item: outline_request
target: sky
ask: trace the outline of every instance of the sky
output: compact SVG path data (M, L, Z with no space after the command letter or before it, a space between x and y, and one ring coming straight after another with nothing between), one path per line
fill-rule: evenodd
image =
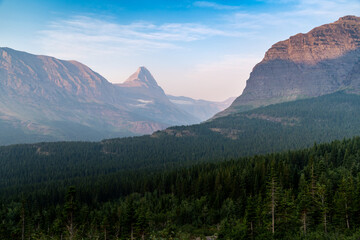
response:
M88 66L111 82L116 83L124 82L140 66L146 66L167 94L217 101L221 101L241 94L252 69L263 57L266 51L275 43L298 33L305 33L317 26L335 21L340 17L347 15L360 15L360 0L225 0L219 1L169 0L46 0L0 0L0 47L7 47L35 54L47 55L66 60L76 60Z

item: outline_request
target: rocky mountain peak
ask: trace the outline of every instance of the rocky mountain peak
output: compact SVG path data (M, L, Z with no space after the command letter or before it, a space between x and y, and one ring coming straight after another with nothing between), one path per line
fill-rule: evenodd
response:
M341 16L337 22L351 21L360 22L360 17L357 17L353 15L348 15L343 17L342 18Z
M131 75L124 83L125 86L134 87L158 88L159 87L156 81L152 75L146 67L142 66L138 68L136 72Z
M284 41L281 41L273 45L266 53L263 62L278 59L290 61L298 63L315 64L321 61L329 59L333 59L341 56L360 47L360 18L353 16L346 16L333 23L327 24L317 27L305 34L300 33Z
M334 22L317 27L306 33L300 33L290 37L289 39L274 44L266 53L262 61L255 66L248 80L242 95L238 97L230 107L218 116L223 116L233 112L244 111L256 107L303 98L320 96L341 90L346 89L360 93L360 18L355 16L345 16Z

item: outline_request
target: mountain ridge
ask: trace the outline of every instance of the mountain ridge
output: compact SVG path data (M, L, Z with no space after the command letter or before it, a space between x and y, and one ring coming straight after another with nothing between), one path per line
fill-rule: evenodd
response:
M14 136L8 134L0 137L0 144L22 143L44 141L81 140L100 140L106 138L120 137L149 134L173 125L187 125L201 122L203 119L194 113L190 113L170 101L163 90L145 67L141 67L122 84L112 84L99 74L83 64L74 60L66 61L43 55L36 55L8 48L0 48L0 128L12 129ZM203 107L211 107L209 103Z
M263 60L254 67L247 82L243 93L233 103L230 107L215 117L225 116L229 114L244 111L261 106L304 98L320 96L326 94L332 93L344 89L353 92L359 92L360 80L359 67L360 47L360 18L355 16L345 16L334 22L317 27L305 34L301 33L292 36L286 40L275 43L265 54Z

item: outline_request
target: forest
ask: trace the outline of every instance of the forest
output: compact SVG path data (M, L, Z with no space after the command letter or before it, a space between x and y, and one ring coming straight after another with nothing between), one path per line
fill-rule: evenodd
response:
M315 142L319 143L356 136L360 136L360 96L339 92L312 99L307 99L273 105L208 121L198 125L173 127L147 136L124 138L104 140L100 142L61 142L14 145L0 147L0 193L0 198L19 198L19 193L42 191L43 188L65 191L66 186L75 185L85 182L90 185L126 177L134 172L142 171L152 174L165 170L167 171L200 163L217 162L247 156L305 148L312 146ZM59 198L55 193L51 198ZM125 191L126 188L121 188L121 192ZM111 185L106 183L107 187Z
M203 163L159 171L150 171L146 169L132 170L109 174L99 174L96 180L79 177L83 181L77 181L75 185L52 187L55 182L42 186L38 191L22 191L13 195L2 194L0 212L0 239L192 239L212 236L223 239L360 239L360 137L328 143L315 144L310 148L298 150L247 157L210 163ZM33 190L38 188L36 186L26 185Z
M360 96L339 92L330 95L273 105L208 121L198 125L173 127L147 136L104 140L100 142L61 142L13 145L0 147L0 239L194 239L198 238L239 239L359 239L360 211L360 137L350 138L360 134Z

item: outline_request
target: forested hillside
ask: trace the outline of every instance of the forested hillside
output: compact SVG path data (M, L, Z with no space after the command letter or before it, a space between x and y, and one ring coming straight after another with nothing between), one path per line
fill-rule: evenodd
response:
M198 125L169 128L165 131L157 132L150 136L105 140L101 142L68 142L46 143L0 147L0 190L8 196L17 195L20 188L28 189L28 184L38 191L53 185L58 192L59 187L83 181L97 182L102 175L116 174L130 170L141 170L148 171L167 170L200 162L216 161L240 157L306 147L311 146L314 142L318 143L360 135L360 96L341 93L336 93L327 96L279 104L221 118Z
M309 149L249 157L217 163L204 163L189 167L149 174L145 171L133 171L99 176L96 182L91 183L84 178L74 186L68 187L66 191L56 191L51 187L23 195L13 202L10 197L2 195L0 231L0 239L21 239L21 237L39 239L128 239L132 236L137 239L194 239L195 237L216 236L221 239L358 239L360 222L360 137L349 140L337 141L327 144L315 145Z
M237 236L256 239L298 237L305 236L319 239L321 234L328 232L336 239L355 234L359 221L359 167L360 139L356 138L352 140L321 145L306 150L233 160L240 157L296 149L331 140L360 135L360 96L339 92L330 95L269 106L213 120L199 125L175 127L148 136L106 140L99 142L68 142L46 143L0 147L0 186L1 220L0 235L4 239L18 239L21 235L23 222L26 236L34 235L36 240L42 236L47 239L52 235L55 239L71 235L88 239L99 237L108 239L129 238L132 231L135 237L165 236L174 235L181 239L193 236L218 234L221 239L233 239ZM74 214L73 230L69 230L69 213ZM275 207L274 224L273 232L270 202ZM269 201L269 185L273 191L273 199Z

